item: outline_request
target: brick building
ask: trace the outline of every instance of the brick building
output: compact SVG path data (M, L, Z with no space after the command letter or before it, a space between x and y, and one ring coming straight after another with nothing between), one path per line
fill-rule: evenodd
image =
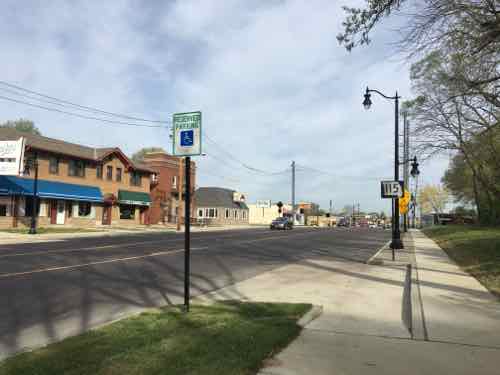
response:
M27 161L36 157L38 164L38 224L42 226L53 225L79 226L148 224L150 197L150 185L154 179L154 171L145 166L133 162L118 148L94 148L45 137L19 132L14 129L0 128L0 140L16 140L24 136L26 140L25 157ZM22 176L0 176L0 227L8 227L29 226L32 209L34 172L32 168L29 173Z
M163 152L154 152L145 154L143 164L155 172L156 178L156 184L151 186L151 193L152 203L150 209L150 220L151 224L155 224L176 223L178 219L184 216L182 199L180 191L184 183L184 172L185 168L183 159ZM191 197L194 196L195 185L196 167L195 163L191 161ZM194 205L190 204L193 209L191 216L193 217Z

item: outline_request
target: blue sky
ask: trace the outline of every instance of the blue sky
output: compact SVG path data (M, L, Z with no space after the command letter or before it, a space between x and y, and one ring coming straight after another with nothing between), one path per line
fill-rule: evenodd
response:
M140 117L170 120L172 113L199 110L203 112L204 130L216 144L205 142L207 156L196 158L199 167L198 186L221 186L244 191L250 201L261 199L290 200L290 173L268 175L246 169L240 162L271 173L285 171L294 159L298 165L314 168L328 173L319 174L300 168L297 174L297 199L318 202L326 209L331 198L336 209L357 202L365 210L389 210L389 202L380 200L379 179L390 178L393 172L393 103L374 96L372 109L366 112L361 104L365 87L369 85L391 95L397 89L404 98L410 98L409 65L391 48L396 26L405 19L395 19L377 28L371 45L348 52L335 41L343 18L342 5L357 5L359 1L198 1L152 2L116 0L112 2L84 1L19 2L2 0L0 16L0 80L84 105ZM28 107L0 100L0 121L22 117L32 119L45 135L97 147L120 146L128 155L143 147L153 146L171 148L167 129L118 127ZM421 164L422 183L438 183L448 161L443 157ZM0 95L10 94L0 89Z

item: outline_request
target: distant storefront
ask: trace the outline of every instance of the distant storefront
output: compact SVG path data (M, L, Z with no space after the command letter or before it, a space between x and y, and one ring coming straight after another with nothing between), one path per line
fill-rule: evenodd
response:
M249 209L245 202L245 195L230 189L214 187L203 187L196 190L195 195L196 218L199 223L210 225L216 224L221 225L249 224Z
M0 140L16 140L22 137L26 140L24 154L26 160L36 160L38 165L37 211L36 215L39 225L97 226L102 225L115 225L120 226L149 224L149 207L151 206L150 187L154 182L155 172L148 167L132 161L118 148L94 148L32 134L23 133L11 128L0 128ZM24 171L22 176L0 176L0 227L7 228L29 226L33 209L34 172L33 167Z

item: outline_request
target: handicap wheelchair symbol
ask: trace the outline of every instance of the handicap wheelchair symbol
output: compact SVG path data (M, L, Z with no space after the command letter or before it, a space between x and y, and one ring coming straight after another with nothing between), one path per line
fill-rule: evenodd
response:
M180 145L184 147L189 147L193 146L194 140L194 131L192 130L185 130L180 132Z

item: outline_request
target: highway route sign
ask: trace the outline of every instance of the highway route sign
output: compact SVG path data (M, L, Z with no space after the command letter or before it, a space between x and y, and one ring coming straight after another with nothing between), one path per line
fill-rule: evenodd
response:
M403 181L381 181L381 197L384 198L398 198L403 196L404 188L404 186Z

